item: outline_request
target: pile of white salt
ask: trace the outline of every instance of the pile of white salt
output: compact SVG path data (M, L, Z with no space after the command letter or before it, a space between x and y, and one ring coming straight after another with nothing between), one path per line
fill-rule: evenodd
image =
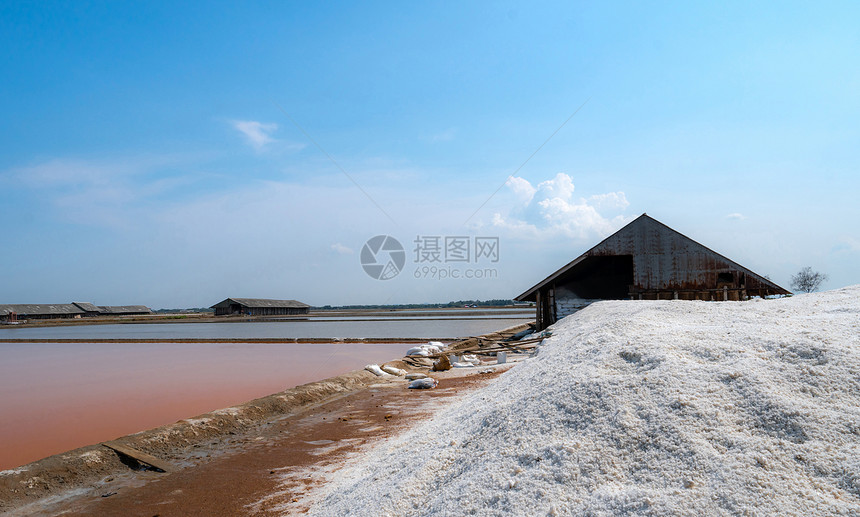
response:
M599 302L557 323L537 356L522 363L485 388L467 395L445 412L385 443L339 470L319 494L310 512L315 515L793 515L860 515L860 285L829 292L782 299L741 302L628 301Z

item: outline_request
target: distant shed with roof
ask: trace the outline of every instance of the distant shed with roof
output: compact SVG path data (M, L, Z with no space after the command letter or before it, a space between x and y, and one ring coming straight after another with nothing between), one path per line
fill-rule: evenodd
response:
M134 305L130 306L99 306L100 314L111 316L134 315L145 315L152 314L151 309L145 306L139 305Z
M58 319L78 318L102 316L136 315L152 314L151 310L145 306L97 306L88 302L73 302L68 304L0 304L0 321L12 321Z
M518 301L532 301L536 303L537 329L542 329L596 300L615 299L633 299L734 300L743 300L751 296L788 295L789 291L652 218L644 214L515 298Z
M79 308L83 312L83 316L89 317L96 316L101 314L100 308L91 303L87 302L72 302L72 304Z
M0 305L0 319L8 320L14 317L18 319L34 320L41 319L76 318L81 318L87 313L75 304L70 303L68 304L4 304Z
M215 310L215 315L247 315L258 316L281 315L295 315L308 314L310 306L301 302L294 300L257 299L245 298L228 298L210 307Z

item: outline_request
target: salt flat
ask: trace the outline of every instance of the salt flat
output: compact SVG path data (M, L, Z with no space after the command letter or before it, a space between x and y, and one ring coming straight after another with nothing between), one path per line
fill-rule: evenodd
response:
M860 515L860 285L829 292L749 302L602 301L557 323L536 357L528 360L430 420L385 443L340 470L318 496L312 515Z

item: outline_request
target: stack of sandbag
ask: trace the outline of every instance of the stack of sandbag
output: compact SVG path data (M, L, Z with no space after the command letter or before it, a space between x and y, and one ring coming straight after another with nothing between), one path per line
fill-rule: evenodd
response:
M441 354L445 347L444 343L432 341L422 345L411 348L406 352L406 356L419 357L427 357Z

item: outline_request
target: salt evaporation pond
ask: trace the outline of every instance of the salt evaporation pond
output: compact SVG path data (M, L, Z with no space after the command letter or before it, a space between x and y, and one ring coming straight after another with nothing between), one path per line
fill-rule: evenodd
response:
M369 363L386 361L401 356L411 344L372 344L124 343L0 343L0 441L3 445L0 457L0 470L19 466L56 453L122 436L278 392L288 388L358 369Z
M452 338L483 334L528 321L524 318L501 318L491 316L485 319L350 321L294 321L115 324L0 329L0 443L4 443L0 469L12 468L53 454L173 422L363 367L367 363L383 362L400 357L412 344L335 343L321 344L180 343L3 343L4 339L160 339L191 338L210 339L297 338Z

